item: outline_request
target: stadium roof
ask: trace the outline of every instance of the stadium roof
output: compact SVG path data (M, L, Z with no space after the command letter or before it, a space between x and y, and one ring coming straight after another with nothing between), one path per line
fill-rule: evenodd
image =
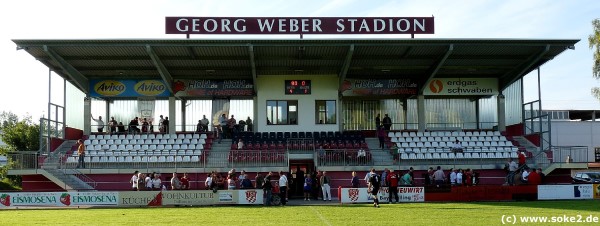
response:
M381 79L414 78L422 88L432 78L499 78L500 90L506 87L567 49L573 49L578 40L528 40L506 39L343 39L311 40L307 39L287 40L210 40L183 39L179 40L13 40L17 45L17 49L22 49L85 92L89 92L89 79L163 79L170 85L173 79L255 79L263 75L313 75L320 76L337 75L342 80L348 78L376 78Z

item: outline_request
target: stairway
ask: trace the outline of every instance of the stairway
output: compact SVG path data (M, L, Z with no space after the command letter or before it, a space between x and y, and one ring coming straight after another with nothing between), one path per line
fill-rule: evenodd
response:
M538 167L536 163L541 162L545 162L543 161L544 159L542 158L546 158L546 155L542 154L543 155L538 154L540 153L540 148L536 146L524 137L522 136L515 136L511 139L518 142L519 143L519 147L525 148L526 151L531 152L533 157L528 159L527 165L530 167ZM547 166L542 166L545 167Z
M207 168L221 168L228 167L228 155L231 148L232 140L230 139L223 139L220 144L219 144L217 139L215 139L212 144L211 148L210 153L207 158L206 165Z
M53 182L62 188L66 190L80 190L93 191L95 188L95 181L94 181L80 172L76 170L72 169L63 169L64 165L61 165L63 156L65 156L72 148L77 142L73 140L66 140L53 152L48 155L40 169L40 173ZM81 180L85 179L86 181Z
M389 150L381 150L379 147L379 139L377 138L365 138L365 142L366 142L372 155L373 163L374 166L394 166L393 157L389 152Z

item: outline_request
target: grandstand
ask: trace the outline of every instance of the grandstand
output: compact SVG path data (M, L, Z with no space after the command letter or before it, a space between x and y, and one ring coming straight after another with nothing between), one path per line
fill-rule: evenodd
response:
M190 173L192 189L204 189L205 174L212 171L225 172L232 168L245 169L253 179L257 172L278 171L305 171L326 170L333 179L332 188L349 185L350 171L366 172L369 168L405 170L414 166L417 183L423 183L422 175L428 167L440 165L446 168L472 168L479 172L483 184L499 185L504 182L504 164L508 158L516 158L519 151L526 153L530 165L534 167L539 159L548 159L552 151L545 143L547 127L537 130L529 120L540 115L523 113L533 103L522 103L522 77L573 46L579 40L492 40L447 39L325 40L13 40L20 49L26 51L68 82L66 108L49 102L49 107L63 114L59 117L44 119L49 128L57 128L58 133L42 130L44 151L34 154L19 154L10 157L24 162L9 173L23 176L23 189L28 191L79 190L128 190L130 172ZM101 115L106 119L115 115L122 122L141 115L156 119L161 112L167 112L171 121L166 134L155 129L143 134L112 134L91 132L96 128L89 119L91 115ZM220 142L213 129L220 114L242 116L248 110L254 122L248 131L236 133ZM393 123L385 138L386 148L380 149L376 135L374 119L377 114L390 114ZM140 84L161 88L160 92L135 93L131 91L97 90L96 84L108 84L124 89L140 88ZM571 168L544 165L552 172L546 172L550 182L566 182ZM77 164L75 140L83 138L87 150L86 169L74 169ZM203 114L209 115L212 123L209 131L193 132L194 124ZM455 140L461 141L463 151L454 153L451 149ZM246 145L239 151L235 142L241 138ZM588 162L579 161L569 167L580 167Z

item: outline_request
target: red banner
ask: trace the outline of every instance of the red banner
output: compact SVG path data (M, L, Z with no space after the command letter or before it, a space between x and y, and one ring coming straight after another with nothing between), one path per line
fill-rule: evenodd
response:
M165 23L166 29L166 34L434 34L434 17L205 17L166 17Z

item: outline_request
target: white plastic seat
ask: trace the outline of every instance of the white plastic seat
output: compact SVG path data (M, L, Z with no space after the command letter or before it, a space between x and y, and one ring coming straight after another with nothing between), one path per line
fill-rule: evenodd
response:
M200 139L207 139L207 135L205 134L201 134L200 137Z
M192 156L191 158L191 162L199 162L200 160L199 161L199 156Z
M84 146L85 144L87 146L92 144L93 143L89 140L85 140L84 142Z
M456 154L454 153L441 153L443 154L447 154L446 158L447 157L449 159L455 159L456 158ZM443 159L443 156L442 157Z
M193 134L193 135L191 139L199 139L200 137L200 135L198 134Z
M395 132L395 135L393 136L398 137L403 137L401 132Z
M158 162L166 162L166 156L158 156Z
M163 139L163 134L157 134L155 138L155 139L159 139L159 140Z
M196 150L202 150L203 149L203 145L201 144L197 144L196 146Z
M185 134L184 139L192 139L192 134Z
M161 144L156 146L158 147L157 148L153 150L164 150L165 149L165 145Z
M480 158L480 157L479 153L472 153L472 158L476 159Z
M166 158L167 162L173 163L171 162L175 162L175 156L167 156L167 160Z
M388 132L387 136L390 137L396 137L394 132Z
M141 149L138 150L145 150L143 151L148 150L149 150L149 145L145 144L146 145L141 145Z
M97 139L96 136L97 135L89 135L88 139L90 140L94 140Z
M116 145L118 145L122 144L122 140L117 140L119 139L113 141L115 142L112 142Z
M148 162L158 162L158 157L156 156L152 156L148 157Z
M129 144L130 145L126 145L124 150L134 150L133 146L134 147L133 145Z
M124 158L124 162L131 163L129 162L133 162L133 157L131 156L125 156Z
M129 144L133 145L138 144L137 141L138 140L132 139L130 141L129 139Z
M91 144L94 145L98 145L99 144L99 140L92 140Z
M198 156L202 154L202 151L200 150L194 150L193 153L193 155L198 155Z
M166 146L165 144L164 150L169 150L173 149L173 146L171 144L167 144Z
M432 153L425 153L425 159L433 159Z
M123 140L127 139L126 138L126 136L124 135L120 135L119 134L118 139Z
M468 153L464 153L463 156L465 159L469 159L473 157L472 156L471 153L467 152Z
M448 153L441 153L439 154L441 159L448 159L449 158ZM449 154L453 154L455 153L451 153Z
M141 145L137 144L135 145L134 145L132 150L141 150L142 149Z
M151 140L156 139L156 136L153 134L148 134L147 139L153 139Z
M133 135L129 134L130 135L126 135L125 139L130 140L131 140L133 139Z
M417 159L416 156L416 154L412 153L409 154L409 159Z
M174 143L175 144L183 144L183 139L176 139Z
M123 140L121 140L121 144L128 145L126 144L130 144L129 140L125 139Z
M164 134L163 137L163 139L168 139L175 138L169 134Z
M183 162L190 162L191 160L190 156L183 156Z

